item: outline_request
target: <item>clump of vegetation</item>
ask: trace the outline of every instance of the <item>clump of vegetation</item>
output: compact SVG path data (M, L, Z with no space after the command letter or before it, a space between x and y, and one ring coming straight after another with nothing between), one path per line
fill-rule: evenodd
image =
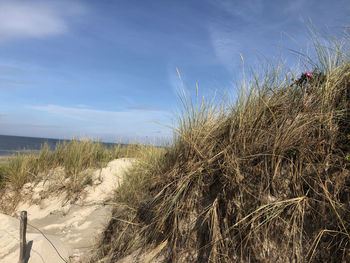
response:
M252 74L252 79L242 87L236 103L225 105L215 104L211 101L202 100L197 103L191 99L183 99L184 111L179 120L179 126L175 129L173 145L157 155L150 153L125 177L125 185L118 190L117 201L125 205L117 208L105 232L98 252L93 260L107 257L113 262L139 249L143 250L167 243L161 253L167 262L350 262L350 64L337 44L327 48L318 42L316 51L320 62L311 64L314 70L303 76L304 80L290 79L290 72L284 74L279 67L263 74Z
M6 184L16 190L20 190L25 183L39 180L48 174L50 170L60 167L62 168L66 178L70 179L70 190L74 191L78 191L90 180L86 180L86 175L82 172L90 168L100 168L104 166L110 161L117 158L126 157L136 157L141 150L148 147L135 144L125 145L118 144L114 146L106 147L102 143L89 140L80 140L74 139L69 141L65 141L58 144L54 150L51 150L48 144L44 144L38 154L19 154L10 156L7 162L3 162L0 167L0 186Z

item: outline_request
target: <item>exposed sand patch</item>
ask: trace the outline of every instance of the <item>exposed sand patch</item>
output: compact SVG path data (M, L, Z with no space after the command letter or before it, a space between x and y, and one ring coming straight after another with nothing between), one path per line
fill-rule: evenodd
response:
M107 202L112 199L114 194L114 190L122 183L122 178L126 170L130 168L135 160L123 158L112 161L104 168L93 172L91 185L86 186L77 199L73 200L75 202L68 202L64 194L42 194L50 185L44 182L40 182L35 185L26 185L23 191L31 192L24 195L29 197L27 200L22 200L17 206L14 215L18 215L19 211L26 210L28 214L28 223L38 228L57 244L61 255L65 257L68 262L84 262L84 256L88 255L99 235L103 231L111 216L112 210L112 206ZM0 215L0 262L17 262L19 250L18 247L19 243L18 239L19 223L17 219L1 214ZM57 253L49 243L35 229L28 226L27 243L31 242L31 248L32 252L28 262L42 262L41 257L48 256L49 261L44 262L64 262L60 257L55 261L55 256ZM44 200L41 196L45 196ZM37 257L34 255L42 255Z

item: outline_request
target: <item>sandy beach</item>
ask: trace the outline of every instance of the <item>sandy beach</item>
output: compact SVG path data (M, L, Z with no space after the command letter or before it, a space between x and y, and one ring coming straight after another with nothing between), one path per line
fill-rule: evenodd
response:
M34 184L29 183L24 185L21 192L22 199L17 206L14 213L10 215L0 214L0 247L5 249L0 250L0 262L7 263L17 262L19 254L19 225L18 216L21 211L25 210L28 214L28 224L27 237L28 251L27 256L30 263L39 262L63 262L61 256L68 262L84 262L84 258L88 257L95 244L111 216L111 212L113 207L110 202L113 199L114 191L122 182L122 178L124 174L132 165L133 159L122 158L109 162L105 168L98 170L92 171L92 184L86 186L78 197L74 200L67 199L64 192L58 193L48 193L47 190L52 186L52 182L41 182ZM11 197L12 193L7 190L1 199L4 200ZM49 243L47 237L53 244ZM38 229L43 232L41 234Z

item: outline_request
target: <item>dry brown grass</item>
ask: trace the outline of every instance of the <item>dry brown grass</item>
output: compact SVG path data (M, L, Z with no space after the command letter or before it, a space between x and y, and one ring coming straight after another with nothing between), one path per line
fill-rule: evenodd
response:
M264 74L263 79L252 74L252 81L245 84L236 103L232 105L214 105L213 101L201 100L197 102L183 97L184 111L179 120L179 125L175 130L174 144L150 162L152 154L145 158L145 163L127 175L128 186L119 192L117 200L124 205L119 207L105 232L99 251L94 259L108 255L112 263L139 248L155 247L163 242L168 242L162 253L169 262L350 262L350 74L350 66L338 44L328 49L318 44L317 48L320 63L314 63L313 78L303 82L294 82L280 73L280 67ZM132 188L133 181L137 181L137 188Z

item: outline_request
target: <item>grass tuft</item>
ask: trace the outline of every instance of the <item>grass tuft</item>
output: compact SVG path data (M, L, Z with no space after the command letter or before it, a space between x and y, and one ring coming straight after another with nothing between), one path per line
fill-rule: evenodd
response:
M236 102L223 104L208 100L181 96L183 111L175 128L173 145L157 153L149 152L142 157L139 164L125 177L125 184L118 190L117 201L124 206L119 206L106 230L95 260L107 256L113 262L139 249L151 248L166 244L161 254L170 262L350 262L350 159L350 65L338 42L328 47L316 39L316 62L306 59L312 73L312 79L306 75L290 78L291 73L278 66L261 73L251 73L251 80L243 82Z
M2 162L0 168L0 186L6 185L15 190L21 189L24 184L28 182L35 182L50 174L49 171L59 167L63 168L64 173L64 177L69 179L69 183L65 187L72 192L79 192L83 186L89 183L89 179L84 171L91 168L101 168L107 164L111 160L124 157L136 157L142 150L144 146L135 144L125 145L118 144L114 146L108 147L99 142L95 142L91 140L84 139L84 140L73 139L59 143L53 151L50 149L49 145L45 143L38 154L19 154L11 156L6 162Z

